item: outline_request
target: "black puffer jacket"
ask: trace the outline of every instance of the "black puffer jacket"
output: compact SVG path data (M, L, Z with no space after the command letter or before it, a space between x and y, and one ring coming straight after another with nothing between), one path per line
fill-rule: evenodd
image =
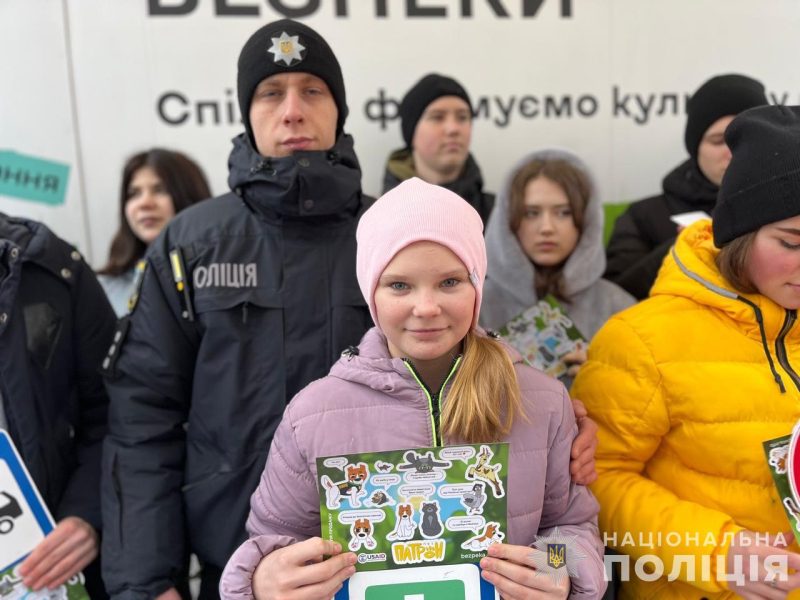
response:
M153 597L178 582L188 548L204 562L221 569L234 549L244 540L250 495L257 485L273 435L288 401L305 385L325 374L344 348L356 344L372 323L355 277L355 227L367 199L361 193L359 168L350 136L342 136L330 152L300 152L282 159L263 159L241 135L237 138L229 161L231 193L200 203L180 213L148 249L146 270L137 304L129 317L121 322L116 347L111 349L107 366L111 396L110 431L104 453L103 514L109 530L104 542L105 579L113 596L129 598ZM176 250L180 251L186 287L182 292L175 281Z
M677 167L664 178L662 194L632 203L617 220L607 247L607 266L604 277L619 285L639 300L647 297L669 248L673 245L677 235L677 225L669 219L673 215L694 211L703 211L711 215L716 202L718 187L714 185L702 174L694 161L690 159Z
M102 441L106 432L108 399L99 369L113 334L116 317L91 269L74 248L56 236L44 224L0 214L0 393L9 433L48 507L56 520L76 515L101 531L99 476ZM99 570L92 565L86 570L87 586L94 597L103 597Z
M494 205L495 195L483 190L483 180L481 172L474 158L469 153L462 172L456 180L442 185L463 198L479 212L485 228ZM416 176L411 150L407 149L400 149L393 152L388 159L384 175L383 194L407 179Z

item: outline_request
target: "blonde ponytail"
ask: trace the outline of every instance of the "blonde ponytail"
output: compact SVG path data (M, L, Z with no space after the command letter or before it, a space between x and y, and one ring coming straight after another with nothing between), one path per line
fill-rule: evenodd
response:
M505 348L496 340L478 335L473 329L465 336L462 363L444 402L441 422L443 437L467 443L476 443L497 441L510 432L515 417L519 415L524 417L518 382L513 363Z

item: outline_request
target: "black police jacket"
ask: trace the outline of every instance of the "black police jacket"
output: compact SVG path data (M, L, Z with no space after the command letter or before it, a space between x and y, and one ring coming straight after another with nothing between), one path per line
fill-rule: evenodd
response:
M633 202L616 221L606 249L607 265L604 277L620 286L639 300L646 298L656 278L664 258L677 237L678 227L670 218L674 215L692 211L703 211L711 215L715 205L718 187L712 184L700 171L695 161L690 159L679 165L663 179L663 194Z
M104 577L112 597L149 598L179 582L188 550L220 569L244 538L250 496L257 486L275 430L290 398L309 382L326 374L343 349L356 344L372 323L355 278L355 226L367 199L361 194L360 171L350 136L342 136L331 151L299 152L282 159L263 159L242 135L237 138L229 161L231 193L198 204L178 214L147 251L147 266L137 300L130 316L122 320L106 366L111 402L109 430L103 464L103 514L107 529L103 545Z

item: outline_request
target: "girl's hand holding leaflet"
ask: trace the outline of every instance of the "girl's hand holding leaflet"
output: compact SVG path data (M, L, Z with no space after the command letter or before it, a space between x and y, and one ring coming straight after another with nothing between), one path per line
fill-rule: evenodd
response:
M571 377L576 377L580 368L588 359L588 355L585 347L576 349L564 355L561 359L568 367L567 374Z
M294 600L330 600L341 587L344 581L355 573L356 555L350 552L342 554L342 547L337 543L315 537L274 551L262 559L253 574L253 592L256 600L269 600L277 598L286 598Z
M794 537L792 530L782 533L782 537L769 535L769 544L761 543L765 536L751 531L743 531L737 534L727 553L727 571L728 575L742 574L742 578L739 582L731 581L729 585L730 589L747 600L778 599L786 598L789 591L800 588L800 555L787 549L786 542L791 542ZM785 555L789 573L775 573L779 568L774 562L775 558ZM752 556L758 556L758 575L751 574L750 569ZM772 573L767 572L764 561L771 558ZM748 538L750 543L746 545L742 543L742 538Z
M495 586L503 600L558 600L567 598L570 590L570 577L563 577L558 582L552 577L535 569L534 556L539 550L524 546L496 543L488 547L488 556L481 560L482 577Z
M21 565L19 571L26 586L35 591L43 588L54 589L63 584L95 559L98 553L99 546L98 535L92 526L80 517L65 517L36 547Z

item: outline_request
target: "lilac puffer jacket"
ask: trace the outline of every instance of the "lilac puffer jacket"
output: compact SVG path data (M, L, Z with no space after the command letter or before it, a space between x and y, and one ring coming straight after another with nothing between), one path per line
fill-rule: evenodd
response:
M291 401L276 432L258 489L253 493L247 527L250 538L240 546L227 563L220 585L221 597L228 599L252 598L252 574L262 558L274 550L320 534L319 495L316 483L316 457L430 446L434 445L428 398L401 359L391 358L384 335L375 327L362 338L358 355L342 356L327 376L310 384ZM528 421L518 417L505 441L509 443L508 502L508 533L505 543L530 546L538 535L546 535L558 525L559 535L575 539L585 557L575 564L579 574L572 579L571 598L600 598L606 586L603 575L603 547L596 524L598 505L589 490L570 481L569 466L571 444L577 429L571 405L563 384L524 364L511 349Z

